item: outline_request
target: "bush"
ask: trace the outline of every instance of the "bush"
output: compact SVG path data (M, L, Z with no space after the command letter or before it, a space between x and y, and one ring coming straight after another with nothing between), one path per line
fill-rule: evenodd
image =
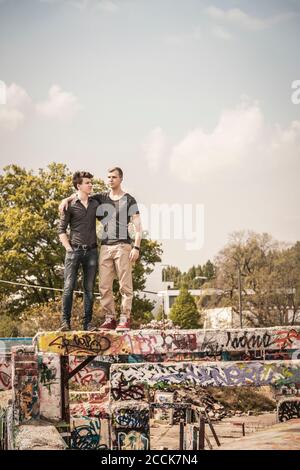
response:
M253 411L258 413L260 412L273 411L276 407L276 402L268 397L258 389L254 389L250 387L222 387L218 388L214 387L208 387L207 391L226 408L231 410L244 412Z

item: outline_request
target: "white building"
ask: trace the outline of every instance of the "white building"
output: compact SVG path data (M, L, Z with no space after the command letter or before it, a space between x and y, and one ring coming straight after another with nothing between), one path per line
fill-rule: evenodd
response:
M161 300L160 305L164 305L164 310L166 317L168 317L170 310L179 294L180 293L180 289L169 288L169 289L158 291L158 295ZM212 295L221 294L223 291L219 289L210 288L206 289L188 289L189 293L195 297L198 297L204 295ZM172 283L165 283L169 285Z

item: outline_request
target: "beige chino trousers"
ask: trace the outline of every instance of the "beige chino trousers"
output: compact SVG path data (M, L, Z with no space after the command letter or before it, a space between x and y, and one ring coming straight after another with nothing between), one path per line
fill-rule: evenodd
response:
M129 255L132 248L130 244L122 242L114 245L102 245L100 250L99 267L99 276L100 278L99 289L101 297L101 303L102 311L106 317L116 318L115 306L113 296L113 281L116 277L119 281L120 291L122 297L121 308L121 314L127 316L125 317L130 318L133 294L132 275L132 263L129 258Z

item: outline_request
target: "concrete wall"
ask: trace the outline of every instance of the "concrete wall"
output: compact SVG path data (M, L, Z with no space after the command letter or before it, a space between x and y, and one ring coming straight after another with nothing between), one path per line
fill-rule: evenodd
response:
M116 401L121 400L133 400L144 399L147 394L148 388L163 388L171 390L179 386L186 385L196 385L204 387L209 386L256 386L271 385L276 387L300 382L300 360L295 361L267 362L247 362L201 363L148 364L121 365L117 364L111 365L111 398Z
M95 332L91 333L81 332L49 332L38 334L36 340L39 352L51 352L66 355L117 355L140 354L191 353L199 352L211 354L219 354L223 352L247 352L251 350L265 351L286 350L295 350L300 349L300 327L275 327L273 328L239 329L223 330L168 330L164 331L152 330L131 331L121 335L115 332Z
M8 390L11 389L12 384L11 383L12 366L11 363L11 354L1 353L0 351L0 391Z
M32 344L32 338L23 338L0 338L0 391L7 390L11 389L12 386L11 381L12 370L11 361L12 361L11 356L11 349L15 346L28 345Z
M62 416L61 407L61 380L60 357L56 354L50 353L38 354L38 370L40 409L40 415L44 418L55 421L60 421Z
M38 358L33 346L17 346L12 348L12 376L15 419L18 424L32 420L40 419L40 405L38 379Z
M122 402L124 403L113 404L111 408L112 424L113 448L120 450L146 450L150 448L150 428L149 424L150 416L150 411L149 404L144 402Z
M277 419L279 422L283 422L292 419L300 418L300 397L292 397L284 399L283 399L278 402L277 407Z

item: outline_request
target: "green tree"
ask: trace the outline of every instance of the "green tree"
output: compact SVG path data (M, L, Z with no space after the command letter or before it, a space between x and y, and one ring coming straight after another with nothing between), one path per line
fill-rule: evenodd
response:
M173 321L174 325L178 325L182 328L199 328L199 315L194 297L190 294L186 286L185 286L180 289L179 295L176 299L170 311L169 318Z
M201 288L204 283L214 278L216 270L214 265L209 259L203 266L199 265L193 266L186 272L181 272L178 268L173 266L169 266L163 270L163 274L165 281L174 281L174 288L179 289L185 284L190 289L197 289Z
M300 310L300 243L298 242L293 246L288 246L275 240L267 233L260 234L253 232L235 232L230 237L229 243L220 251L216 259L217 273L217 279L210 284L223 290L223 294L212 300L209 306L231 306L238 314L239 310L239 275L241 279L241 293L243 318L245 318L256 326L270 326L292 324L300 321L296 318ZM214 299L217 303L213 304Z

